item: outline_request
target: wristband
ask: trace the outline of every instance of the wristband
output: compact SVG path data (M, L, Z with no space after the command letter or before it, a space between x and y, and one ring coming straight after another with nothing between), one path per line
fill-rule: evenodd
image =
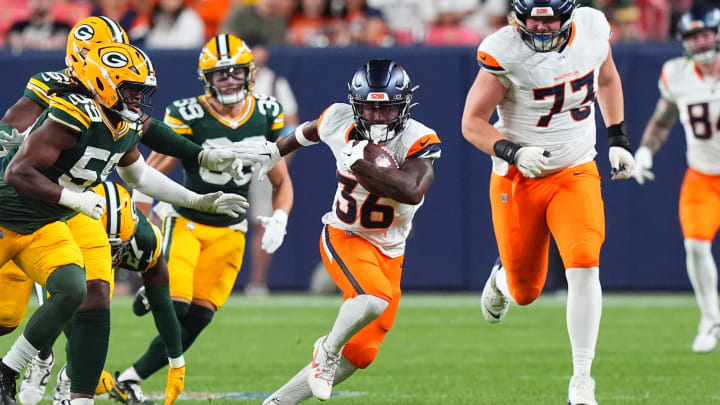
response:
M521 146L514 143L505 139L501 139L494 144L493 149L496 156L504 160L512 165L515 164L515 156L517 152L521 147Z
M308 146L313 145L319 143L308 139L304 136L303 129L307 123L303 123L296 128L294 132L294 135L298 143L302 146Z
M631 145L627 136L626 124L623 120L621 123L615 124L607 127L608 138L608 142L610 147L621 147L632 153Z

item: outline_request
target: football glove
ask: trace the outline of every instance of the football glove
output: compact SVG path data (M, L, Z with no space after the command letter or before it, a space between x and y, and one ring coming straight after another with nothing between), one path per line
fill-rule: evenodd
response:
M634 156L635 164L633 175L635 179L640 185L644 184L646 180L654 180L654 173L650 170L653 166L653 155L651 150L646 146L639 147Z
M248 139L242 141L232 143L231 150L235 153L237 158L245 162L250 162L255 163L260 166L258 174L258 179L263 179L268 172L282 159L276 143L265 140Z
M23 141L25 137L24 134L19 132L19 131L8 124L0 124L0 158L5 157L13 147L20 145Z
M220 191L217 192L201 195L194 201L192 202L191 207L201 211L227 215L236 218L240 215L245 213L249 205L249 204L246 198L237 194L226 194Z
M183 367L175 368L169 367L168 372L167 383L165 393L165 405L172 405L177 399L179 395L184 389L186 370L186 366L181 366Z
M288 217L287 213L281 209L276 209L271 217L261 216L257 217L261 224L265 229L261 242L261 248L265 251L270 254L274 253L281 245L284 239Z
M520 171L522 175L528 178L534 178L540 174L547 167L549 154L543 148L530 146L526 147L521 147L515 154L515 165Z
M91 191L79 192L75 192L63 187L58 204L62 205L95 219L100 219L105 211L106 203L106 198Z
M341 154L341 165L343 169L347 172L352 173L352 165L359 160L364 159L364 149L368 143L367 139L361 141L354 144L349 143L342 149Z
M617 146L611 146L609 149L609 159L611 170L612 180L621 179L627 179L633 176L634 160L632 155L628 150L623 147Z

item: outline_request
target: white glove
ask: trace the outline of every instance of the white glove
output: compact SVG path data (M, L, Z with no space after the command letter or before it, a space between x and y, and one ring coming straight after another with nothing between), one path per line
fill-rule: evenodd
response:
M0 129L0 158L5 157L9 152L12 147L16 146L21 145L25 137L23 133L20 133L16 128L12 128L9 134L5 129ZM3 124L3 126L10 127L6 124Z
M609 159L611 170L612 180L621 179L627 179L633 176L634 160L632 154L627 150L622 147L616 146L611 146L609 149Z
M261 224L265 229L261 242L261 248L270 254L274 253L281 245L284 239L288 217L287 213L281 209L276 209L271 217L261 216L257 217Z
M258 178L261 179L282 159L276 143L264 140L249 139L233 143L230 149L236 154L236 158L243 160L245 162L253 162L260 165L260 170L258 173Z
M241 195L233 194L226 194L220 191L217 192L201 195L194 201L192 203L191 208L206 212L221 214L227 215L236 218L240 215L245 213L249 205L247 199Z
M214 148L205 148L198 154L198 162L201 167L214 171L223 172L228 170L234 162L236 158L234 153L228 149Z
M345 146L341 152L341 164L343 169L351 174L353 171L351 167L356 161L364 158L364 149L369 142L367 140L363 140L355 144L349 143Z
M653 152L646 146L639 147L634 156L635 164L633 175L635 179L640 185L644 184L645 180L654 180L654 173L650 170L653 166Z
M542 148L529 146L530 147L522 147L518 149L515 155L515 165L526 178L534 178L542 172L547 166L549 153Z
M79 192L72 191L63 187L58 204L62 205L88 216L96 220L101 218L105 211L106 203L106 198L91 191Z

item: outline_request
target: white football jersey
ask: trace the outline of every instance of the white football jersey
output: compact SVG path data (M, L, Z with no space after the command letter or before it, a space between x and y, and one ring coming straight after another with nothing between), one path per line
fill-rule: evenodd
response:
M348 104L336 103L327 108L318 120L318 131L321 141L328 145L336 159L336 175L338 186L330 212L326 213L322 219L322 223L359 235L374 245L384 254L390 257L397 257L404 254L406 239L410 231L413 216L422 204L412 205L398 202L392 199L371 194L358 182L353 174L343 170L341 162L341 152L350 140L355 125L352 107ZM440 141L435 131L411 118L401 133L382 146L391 153L400 166L409 158L437 159L441 156Z
M720 80L710 77L703 77L695 62L685 57L670 59L663 66L658 85L663 98L677 105L681 122L684 129L687 146L687 161L689 166L705 174L714 175L720 174Z
M595 145L596 139L594 105L600 67L606 59L609 51L610 26L602 12L592 8L583 7L575 10L568 42L560 52L535 52L523 40L517 27L508 25L486 38L479 46L477 56L481 68L496 75L508 89L507 97L496 107L499 119L495 124L498 131L511 141L523 146L539 146L550 152L548 173L590 161L596 156ZM504 160L493 157L494 169L500 175L506 175L508 166Z

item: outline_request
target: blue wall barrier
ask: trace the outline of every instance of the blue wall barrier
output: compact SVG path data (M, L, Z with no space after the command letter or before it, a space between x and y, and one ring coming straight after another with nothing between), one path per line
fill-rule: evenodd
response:
M346 101L348 81L356 68L372 57L388 57L399 61L421 87L414 99L420 104L413 109L413 117L435 129L443 141L443 156L435 165L436 179L417 215L407 251L404 269L405 289L480 290L497 253L492 227L488 196L490 160L462 138L460 124L465 97L477 71L474 48L391 48L302 49L281 47L272 49L271 67L289 79L298 99L301 120L315 119L330 103ZM601 279L606 289L684 290L691 288L685 270L682 237L677 214L679 189L686 168L684 138L678 125L656 158L656 180L640 187L634 180L618 182L610 181L604 125L598 113L598 164L602 175L607 224L606 239L601 258ZM291 214L285 243L276 254L269 276L271 288L302 289L307 287L312 269L320 260L318 246L322 215L330 209L336 185L332 155L326 147L318 146L297 152L289 167L295 188L295 206ZM663 61L682 53L679 44L617 45L612 49L624 86L626 119L633 147L637 147L645 125L653 111L658 97L657 80ZM203 89L196 72L197 52L152 52L151 56L158 74L159 89L154 98L154 116L161 118L165 107L173 100L200 94ZM0 105L4 111L19 97L29 76L40 71L63 68L63 55L59 53L29 53L19 57L0 52L4 82ZM245 268L237 282L244 285L248 272Z

